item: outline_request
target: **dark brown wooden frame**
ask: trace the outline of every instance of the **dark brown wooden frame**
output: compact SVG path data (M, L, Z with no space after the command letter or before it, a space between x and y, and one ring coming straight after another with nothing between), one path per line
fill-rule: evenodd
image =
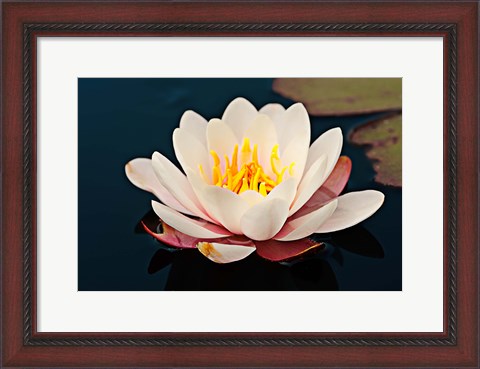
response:
M478 290L478 64L478 1L437 2L334 2L292 3L198 3L4 2L2 6L2 169L2 231L1 246L2 258L1 365L5 367L44 366L128 366L217 366L224 367L255 366L282 367L303 366L373 366L479 367ZM445 260L444 287L444 333L358 333L354 334L318 333L179 334L42 333L36 332L36 103L36 37L45 36L179 36L261 36L441 36L445 39L444 58L444 148L444 218Z

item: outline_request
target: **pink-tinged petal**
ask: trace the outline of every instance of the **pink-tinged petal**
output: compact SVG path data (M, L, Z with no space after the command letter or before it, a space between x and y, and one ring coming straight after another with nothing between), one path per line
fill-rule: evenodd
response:
M209 151L214 150L218 156L221 162L221 166L224 171L225 168L225 156L231 159L234 149L235 145L239 143L235 135L232 130L229 126L219 119L213 119L208 122L207 128L207 137L208 149ZM213 168L213 158L209 157L211 162Z
M256 117L258 113L257 109L246 99L241 97L233 100L227 107L222 117L222 121L224 121L232 130L235 134L238 140L242 141L244 136L244 132L250 124Z
M288 260L294 258L314 249L321 249L326 246L322 243L309 238L302 238L304 239L288 242L278 241L273 239L265 241L257 241L255 242L257 254L261 257L268 260L276 262Z
M295 213L294 217L299 217L307 214L319 208L333 199L334 199L341 193L348 181L350 175L352 164L350 158L342 155L338 160L334 169L330 175L320 188L314 193L303 207Z
M343 137L341 129L337 127L329 130L316 139L314 143L310 147L306 164L305 170L308 170L313 163L322 155L326 155L328 160L326 169L325 178L328 177L334 168L338 159L340 155L343 143Z
M322 187L334 194L335 197L339 195L342 192L346 185L350 176L352 165L351 159L346 156L341 156L337 161L335 166L333 170L323 184Z
M159 241L173 247L182 248L196 248L197 243L199 242L199 238L189 236L176 230L160 220L158 221L161 225L162 233L156 233L155 229L151 229L143 219L141 224L145 231Z
M325 233L337 231L356 225L372 215L380 208L384 201L384 194L378 191L372 190L364 190L366 191L352 192L338 197L338 205L335 211L330 218L321 225L316 231L318 233Z
M200 141L205 148L207 146L206 141L207 120L197 113L191 110L187 110L182 116L180 120L179 128L180 128L189 132Z
M254 145L257 144L259 162L269 176L274 175L270 168L270 158L273 147L278 144L278 140L275 127L273 121L266 115L262 114L258 114L254 120L249 124L243 136L249 138L251 147L253 150Z
M180 232L192 237L208 239L223 238L232 234L222 227L203 220L198 220L190 218L180 213L157 202L152 201L152 208L162 221Z
M152 164L154 172L160 182L169 192L174 198L193 214L213 223L215 221L210 217L208 215L196 196L187 178L177 167L161 154L157 152L155 152L152 157Z
M240 223L240 219L250 206L242 197L228 189L217 186L206 184L199 175L194 172L191 168L187 168L187 176L199 200L210 217L218 224L220 224L233 233L238 234L242 234Z
M337 207L338 200L334 200L329 203L314 211L301 217L289 219L282 229L274 238L275 239L281 241L294 241L308 236L316 232L317 229L331 217Z
M326 169L327 163L327 159L326 155L322 155L306 172L302 178L299 184L298 188L296 192L296 197L291 208L289 212L289 216L290 216L299 210L312 196L320 187L323 183L324 179L324 174Z
M245 212L240 221L243 234L253 240L263 241L272 238L281 229L287 217L289 204L285 200L274 198L274 199L262 201Z
M194 168L198 170L200 164L205 172L206 173L210 173L211 169L209 160L210 156L205 145L204 145L192 134L188 131L183 129L178 128L174 130L173 137L173 143L175 154L185 173L187 168Z
M151 159L143 158L138 158L132 160L126 164L125 169L126 175L132 184L141 189L152 193L161 201L166 205L185 214L192 215L194 214L184 207L158 180L154 172Z
M241 260L247 257L256 250L255 246L251 241L249 245L229 244L213 242L199 242L197 245L198 250L205 256L213 262L222 264L229 263Z

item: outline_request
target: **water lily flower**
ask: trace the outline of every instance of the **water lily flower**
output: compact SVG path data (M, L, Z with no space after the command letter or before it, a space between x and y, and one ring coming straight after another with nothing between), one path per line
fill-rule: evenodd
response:
M221 119L206 120L198 114L189 110L182 115L179 127L173 133L174 150L183 172L162 154L155 151L151 159L143 158L134 159L126 165L126 175L134 185L155 195L162 202L152 201L152 208L164 224L162 233L149 232L160 240L177 247L197 248L204 255L215 262L224 263L243 259L256 250L259 255L271 260L282 260L302 253L317 245L306 236L316 233L329 233L353 226L374 214L384 202L384 195L380 191L370 190L352 192L339 196L348 180L351 168L350 158L340 156L343 140L340 128L329 129L310 145L310 123L307 111L300 102L286 109L279 104L268 104L258 110L245 98L237 98L228 105Z

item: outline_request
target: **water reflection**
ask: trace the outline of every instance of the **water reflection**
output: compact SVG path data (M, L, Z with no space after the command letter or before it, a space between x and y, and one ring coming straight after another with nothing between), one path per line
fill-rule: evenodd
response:
M314 240L323 242L325 247L313 250L287 262L273 262L265 260L254 253L245 259L234 263L226 264L217 264L210 261L195 249L179 249L170 247L160 242L154 241L160 247L153 255L148 266L148 274L154 274L162 271L167 271L167 280L165 290L188 291L230 291L234 290L243 291L328 291L339 290L339 285L331 263L337 263L343 267L343 250L371 258L384 258L384 250L380 244L370 232L360 224L349 229L324 235L313 235ZM157 229L160 223L154 212L148 212L141 221L149 224L149 229ZM140 224L135 230L139 233L144 233L143 228Z
M170 266L165 290L180 290L195 291L202 290L225 291L229 290L252 291L316 290L338 290L338 285L334 274L328 262L318 257L311 257L307 259L289 263L277 263L265 260L254 254L238 262L227 264L216 264L207 259L196 250L169 250L162 248L155 252L148 267L148 273L156 273L168 266Z
M381 245L373 235L365 228L361 225L357 225L350 228L319 237L319 235L313 235L313 239L317 237L321 240L334 246L362 256L381 259L384 258L384 251Z

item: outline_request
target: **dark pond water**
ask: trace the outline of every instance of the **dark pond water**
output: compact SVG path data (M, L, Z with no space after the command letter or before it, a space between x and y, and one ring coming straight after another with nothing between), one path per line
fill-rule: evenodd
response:
M272 79L119 79L81 78L78 82L79 109L78 140L79 196L78 289L83 291L182 290L340 290L349 291L402 290L402 193L400 189L383 186L373 182L373 169L362 148L353 146L345 141L342 153L352 158L353 166L347 190L378 189L386 195L385 203L377 213L357 227L333 234L324 250L298 261L284 264L268 262L253 254L240 262L224 265L215 265L195 250L172 252L144 233L135 232L137 224L150 209L152 195L136 188L125 177L123 165L135 157L150 157L154 151L160 151L178 165L173 152L171 136L184 110L193 109L207 118L220 117L228 103L236 97L244 96L258 107L275 101L287 107L294 102L272 92ZM347 117L311 118L313 140L329 128L340 126L345 136L353 127L382 116L378 114Z

